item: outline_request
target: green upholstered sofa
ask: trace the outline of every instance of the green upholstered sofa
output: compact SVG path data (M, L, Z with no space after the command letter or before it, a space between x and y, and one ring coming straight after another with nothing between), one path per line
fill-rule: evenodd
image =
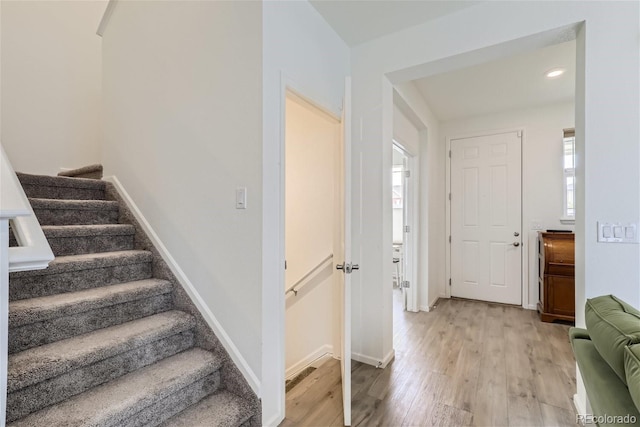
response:
M601 426L640 425L640 311L612 295L607 295L587 300L585 308L585 321L587 329L571 328L569 332L574 354L584 382L594 418L586 421L595 423Z

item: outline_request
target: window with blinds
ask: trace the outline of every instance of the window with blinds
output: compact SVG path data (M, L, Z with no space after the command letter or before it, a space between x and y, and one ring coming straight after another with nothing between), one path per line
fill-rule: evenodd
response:
M564 129L563 133L563 151L564 155L563 160L564 171L563 175L564 183L564 198L563 217L567 219L575 219L575 129Z

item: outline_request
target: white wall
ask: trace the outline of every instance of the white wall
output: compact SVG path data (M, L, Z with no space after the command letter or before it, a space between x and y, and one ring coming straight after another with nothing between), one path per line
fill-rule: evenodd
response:
M538 286L537 233L531 222L539 223L543 229L573 229L573 225L563 224L560 220L563 214L563 129L574 127L574 118L575 106L573 102L569 102L541 107L512 111L449 121L440 123L441 143L446 145L446 138L454 138L458 136L468 136L488 131L514 129L524 129L522 157L523 191L523 232L522 247L526 262L525 269L527 276L523 298L524 306L534 310L538 299ZM444 285L438 291L444 296L445 290Z
M56 174L61 167L74 168L100 162L101 39L95 33L106 5L106 1L2 1L1 94L2 127L0 138L16 171L46 174Z
M118 2L103 38L104 174L117 176L222 327L246 364L241 367L250 383L261 376L262 310L262 61L262 5L258 2ZM235 209L235 189L247 187L247 209Z
M354 215L361 228L361 234L354 234L354 246L359 248L360 275L354 278L354 289L364 286L353 312L361 313L360 329L353 332L360 340L358 344L373 359L384 358L391 346L386 320L391 307L386 305L383 278L388 276L386 262L391 238L384 231L391 219L383 212L385 188L383 176L391 160L386 150L392 113L390 97L393 83L417 78L545 46L572 37L571 33L584 21L583 43L578 42L578 62L584 61L584 76L577 75L577 98L576 114L578 169L578 216L576 222L576 287L578 314L586 297L612 292L636 306L640 306L640 276L638 245L598 244L596 240L596 220L638 222L640 216L639 133L637 118L640 113L640 81L638 2L486 2L439 19L352 48L353 106L354 122L361 124L353 129L355 193L363 195L353 199ZM576 324L584 324L580 314Z
M284 131L284 85L290 85L301 94L339 117L344 91L344 80L350 69L350 52L346 45L308 2L282 2L268 1L263 3L263 198L263 268L262 272L263 288L263 373L262 380L263 425L277 425L284 417L284 314L284 295L282 291L284 280L284 196L282 163L284 159L283 143Z
M335 229L340 226L336 204L336 188L338 176L336 156L340 154L340 125L338 121L297 98L288 96L286 100L286 120L285 129L286 151L286 199L285 216L286 220L285 237L287 267L284 291L294 285L333 253ZM286 322L286 364L287 376L302 368L322 354L333 351L334 334L338 321L337 305L333 303L335 269L332 264L318 270L306 280L297 295L289 295L287 299Z

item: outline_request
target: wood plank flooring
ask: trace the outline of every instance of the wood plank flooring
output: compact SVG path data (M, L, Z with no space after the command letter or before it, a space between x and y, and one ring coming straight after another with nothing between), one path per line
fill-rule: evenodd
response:
M431 313L402 312L397 295L394 307L394 334L395 360L384 370L353 361L352 374L352 426L375 426L576 426L572 399L576 389L575 364L568 337L568 325L540 323L536 312L510 306L463 300L441 300ZM339 361L332 360L321 367L287 394L287 415L281 426L325 426L342 425L341 392Z

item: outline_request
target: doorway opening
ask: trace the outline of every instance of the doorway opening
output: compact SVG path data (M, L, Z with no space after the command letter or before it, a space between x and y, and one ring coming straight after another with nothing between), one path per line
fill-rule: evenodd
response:
M342 212L342 121L293 92L287 91L285 99L285 319L285 424L290 425L322 425L341 424L343 415L342 402L342 383L340 363L341 345L341 297L343 274L334 267L343 257L341 244L344 226Z
M413 294L410 290L411 286L417 286L413 274L414 268L413 261L414 243L413 234L415 230L413 208L414 203L413 186L411 179L413 158L409 153L399 142L394 140L393 145L393 167L391 173L391 180L393 219L393 272L392 281L394 292L394 301L399 300L401 310L406 311L414 311L414 299ZM394 312L396 307L394 302Z

